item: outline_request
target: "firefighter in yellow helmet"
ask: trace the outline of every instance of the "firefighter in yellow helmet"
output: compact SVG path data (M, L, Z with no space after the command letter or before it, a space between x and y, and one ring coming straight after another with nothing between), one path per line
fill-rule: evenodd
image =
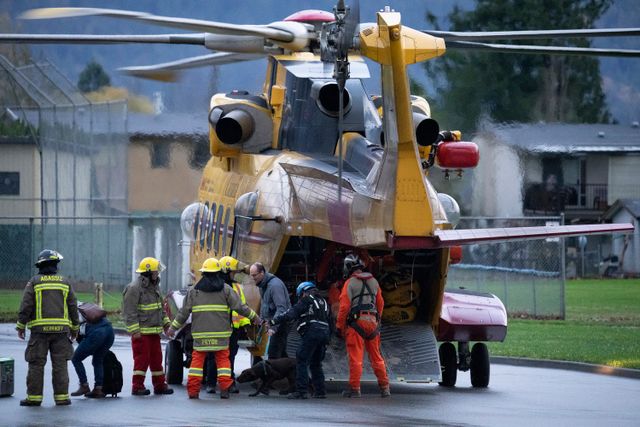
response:
M217 368L217 379L221 389L220 397L227 400L230 395L230 388L233 383L229 355L229 339L233 329L229 317L232 310L236 311L259 324L261 320L257 314L243 302L233 289L224 282L219 261L213 257L205 260L201 269L202 277L194 287L189 290L184 304L175 317L168 332L169 337L175 336L175 331L181 327L192 313L192 324L191 328L193 339L192 361L189 371L187 389L189 398L198 399L203 375L203 366L207 353L214 352Z
M235 358L239 349L238 342L241 336L246 336L246 332L245 327L252 323L247 317L241 316L237 311L233 311L231 316L233 329L229 341L229 346L231 370L231 374L234 381L229 390L232 394L239 392L235 382L234 365ZM246 299L241 284L235 280L236 273L246 270L247 265L230 256L225 256L219 259L223 280L236 292L240 298L242 303L246 305ZM208 355L206 359L206 371L207 373L205 381L207 393L215 393L216 382L216 376L212 373L216 372L216 362L213 355Z
M44 366L50 352L54 398L56 405L67 405L71 404L68 392L69 379L67 365L73 354L73 347L69 338L75 339L79 328L79 320L76 297L68 280L63 276L58 274L58 263L64 258L57 251L46 249L39 253L35 266L39 269L38 274L32 277L25 287L18 315L18 321L16 326L18 337L24 341L26 327L31 330L28 346L25 353L25 358L28 363L27 384L27 398L20 401L20 406L40 406L43 399Z
M154 394L172 394L173 390L167 385L162 364L162 352L160 342L160 334L167 331L170 325L170 321L163 309L162 303L163 299L159 289L160 277L160 272L164 270L164 265L157 259L150 257L142 259L136 271L139 275L134 281L127 285L123 293L123 315L126 328L131 337L134 362L132 382L132 395L140 396L149 395L151 390L146 389L144 384L147 368L151 371Z

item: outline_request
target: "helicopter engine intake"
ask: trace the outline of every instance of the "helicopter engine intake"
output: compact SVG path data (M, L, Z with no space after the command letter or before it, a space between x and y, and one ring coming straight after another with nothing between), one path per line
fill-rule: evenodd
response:
M339 111L339 88L337 82L329 82L323 83L315 82L312 91L312 95L316 100L319 109L325 114L331 117L338 117ZM345 116L348 113L351 107L351 97L349 92L345 87L343 94L343 108Z
M224 144L235 144L244 142L254 133L254 125L252 117L246 112L242 110L236 109L220 117L220 118L215 125L215 130L218 137Z
M416 141L420 146L425 147L429 146L438 142L439 132L440 132L439 125L437 121L420 113L414 112L413 115L414 130L416 135Z
M266 103L262 98L249 95L244 92L237 91L229 94L218 94L213 96L209 116L211 147L212 154L223 156L235 156L239 151L247 153L259 153L271 147L271 143L273 126Z

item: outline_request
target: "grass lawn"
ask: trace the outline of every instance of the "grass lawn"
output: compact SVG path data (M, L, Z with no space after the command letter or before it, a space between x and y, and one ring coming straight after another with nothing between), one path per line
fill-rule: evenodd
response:
M566 282L566 320L532 320L510 319L507 336L504 343L488 343L492 355L575 361L600 364L617 367L640 369L640 295L640 280L576 280ZM23 291L11 290L0 290L0 322L15 322ZM121 301L120 293L105 293L105 307L111 314L110 318L117 325L121 324L120 317L117 313L120 309ZM93 293L78 293L78 299L82 301L93 301Z
M555 320L530 320L510 319L507 337L504 343L489 343L490 351L494 355L577 361L600 364L617 367L640 369L640 290L640 280L576 280L566 282L566 307L567 319L563 321Z
M5 323L13 323L17 321L17 315L22 297L22 290L0 290L0 322ZM120 311L122 301L120 293L111 294L105 292L104 297L104 308L110 315L110 320L119 320L120 316L115 313ZM94 302L94 294L91 292L79 292L75 295L80 302Z

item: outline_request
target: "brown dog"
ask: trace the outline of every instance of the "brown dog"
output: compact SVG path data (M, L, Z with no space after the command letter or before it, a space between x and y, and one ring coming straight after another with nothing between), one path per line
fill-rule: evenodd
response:
M291 393L295 391L296 368L296 358L281 358L272 360L263 360L257 363L250 368L244 370L236 379L237 382L242 383L260 380L257 390L248 396L256 396L261 393L269 396L269 391L275 381L286 379L288 382L288 392Z

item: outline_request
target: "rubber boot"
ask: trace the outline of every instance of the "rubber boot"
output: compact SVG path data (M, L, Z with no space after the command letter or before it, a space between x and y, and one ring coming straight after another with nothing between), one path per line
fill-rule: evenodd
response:
M90 392L91 390L89 387L88 383L80 383L78 390L75 391L70 394L72 397L82 396Z
M104 398L105 394L102 389L102 386L94 386L94 389L85 395L85 397L90 398Z
M230 398L230 394L229 389L225 389L227 390L221 390L220 393L220 398L223 399L228 399Z
M359 398L361 397L361 393L360 389L353 389L349 388L349 389L343 391L342 393L342 397L349 398Z
M389 386L385 386L387 387L381 387L380 389L380 393L382 398L390 397L391 395Z
M24 399L20 401L20 406L41 406L41 401L35 401L27 399Z

